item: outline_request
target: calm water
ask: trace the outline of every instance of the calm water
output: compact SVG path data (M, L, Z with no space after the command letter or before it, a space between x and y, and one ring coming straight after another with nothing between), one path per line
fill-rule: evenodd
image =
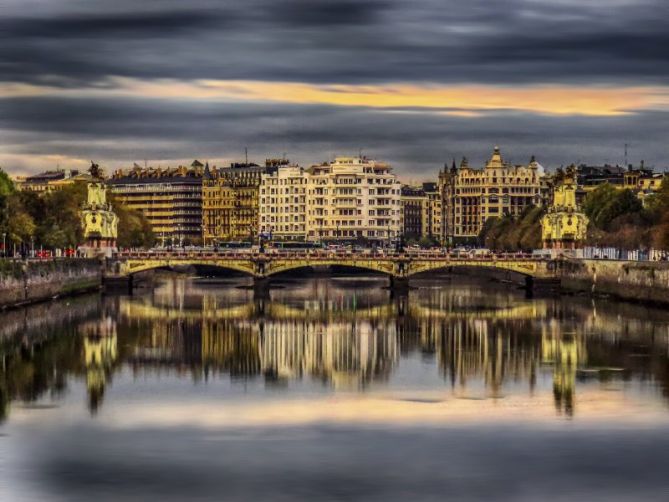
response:
M268 298L255 300L244 279L165 279L154 288L128 296L83 296L0 314L1 367L0 394L0 500L65 500L69 501L186 500L669 500L669 312L630 304L574 297L528 299L514 286L480 280L444 277L419 281L407 297L392 298L380 278L358 277L287 279Z

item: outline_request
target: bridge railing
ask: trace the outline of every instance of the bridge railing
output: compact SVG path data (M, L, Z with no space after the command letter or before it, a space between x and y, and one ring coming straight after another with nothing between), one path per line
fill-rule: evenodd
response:
M467 255L462 253L445 251L409 251L397 252L379 251L319 250L275 250L265 253L261 253L257 251L221 250L216 251L206 250L176 250L168 251L164 250L122 251L115 253L114 257L118 259L143 259L198 260L238 259L242 260L257 259L308 259L312 260L353 259L397 260L401 259L439 261L447 260L457 262L473 262L512 261L522 260L527 261L545 261L546 258L525 253L503 253L475 255Z

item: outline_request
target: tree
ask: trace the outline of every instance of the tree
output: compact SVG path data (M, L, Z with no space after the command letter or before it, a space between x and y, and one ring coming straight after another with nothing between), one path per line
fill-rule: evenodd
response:
M478 238L479 244L493 250L510 251L531 250L539 247L541 243L541 218L544 212L543 208L531 205L525 208L521 214L516 218L510 215L506 215L501 218L496 217L488 218L485 222Z
M48 248L57 248L76 247L83 242L83 229L81 223L80 211L87 197L87 186L75 183L64 187L60 190L54 191L43 195L44 213L33 216L37 224L37 239L40 244Z
M141 211L131 209L112 198L112 204L113 210L119 218L117 245L122 248L134 248L139 247L148 248L154 245L156 239L149 221Z
M35 233L37 227L32 216L23 205L19 197L13 196L8 199L8 203L7 207L9 216L7 220L6 231L8 241L16 244L27 243L31 240Z
M0 198L3 198L13 194L16 190L13 182L6 172L0 167Z
M618 190L608 183L604 183L587 195L583 205L584 212L589 217L591 222L596 228L607 231L612 228L612 222L619 217L628 214L640 213L643 209L642 203L633 191L627 189L623 190Z

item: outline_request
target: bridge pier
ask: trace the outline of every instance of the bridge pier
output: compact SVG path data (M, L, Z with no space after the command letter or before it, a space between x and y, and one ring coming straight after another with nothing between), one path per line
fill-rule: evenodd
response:
M525 288L528 294L531 294L536 292L543 293L559 292L561 283L560 278L541 278L530 276L525 276Z
M267 277L253 277L253 293L254 299L261 300L270 299L270 279Z
M389 278L390 284L389 288L393 294L402 294L406 295L409 291L409 277L395 276L391 275Z
M133 287L133 275L120 275L118 276L103 276L103 285L105 290L110 291L121 291L129 293L132 293Z

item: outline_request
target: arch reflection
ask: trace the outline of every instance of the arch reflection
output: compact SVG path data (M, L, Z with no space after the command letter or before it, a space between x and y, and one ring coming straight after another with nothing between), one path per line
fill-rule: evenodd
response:
M46 395L60 396L72 378L86 383L88 407L93 414L100 409L116 374L122 369L150 377L165 373L196 381L230 377L233 382L255 380L270 388L288 389L304 381L334 390L360 391L375 388L418 388L427 377L441 380L444 393L457 397L499 399L510 393L550 395L557 412L569 417L578 413L580 389L602 387L632 379L669 397L669 319L665 312L627 304L572 298L525 299L520 292L486 283L425 281L407 297L394 298L374 280L357 277L348 280L312 279L283 283L283 289L273 290L269 299L255 300L243 282L205 283L177 278L167 280L152 291L135 296L90 297L72 300L67 309L42 306L6 314L0 328L3 337L0 400L2 417L8 416L11 401L34 401Z

